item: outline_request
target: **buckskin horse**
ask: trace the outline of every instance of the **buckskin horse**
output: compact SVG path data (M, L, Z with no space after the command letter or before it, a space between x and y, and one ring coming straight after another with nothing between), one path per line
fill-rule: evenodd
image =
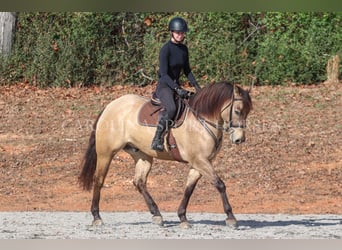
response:
M246 119L252 107L252 102L249 91L227 81L223 81L208 85L192 96L185 107L182 125L170 128L168 133L172 133L174 143L170 146L170 140L165 140L163 152L154 151L150 147L156 128L152 126L147 126L138 118L141 107L152 101L148 98L132 94L123 95L108 104L95 121L90 137L88 146L81 164L82 168L79 178L80 185L86 190L93 190L91 209L94 227L103 224L99 211L100 195L107 173L113 157L118 151L123 150L132 156L135 162L135 175L132 183L142 195L152 215L152 222L163 226L163 219L158 207L147 189L147 180L154 158L166 160L185 162L189 164L190 168L183 197L178 208L178 213L181 228L191 228L186 216L186 212L189 201L199 179L203 176L209 180L216 188L220 194L222 200L224 212L227 214L226 225L236 227L237 223L227 196L225 184L214 170L212 162L220 150L224 131L229 132L229 136L232 143L239 144L245 141Z

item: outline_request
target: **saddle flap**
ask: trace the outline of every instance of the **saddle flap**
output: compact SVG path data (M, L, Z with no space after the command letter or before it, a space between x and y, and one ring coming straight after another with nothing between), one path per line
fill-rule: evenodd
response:
M173 135L172 130L170 130L167 135L167 142L170 153L176 161L181 162L187 163L187 161L183 160L180 154L175 137Z

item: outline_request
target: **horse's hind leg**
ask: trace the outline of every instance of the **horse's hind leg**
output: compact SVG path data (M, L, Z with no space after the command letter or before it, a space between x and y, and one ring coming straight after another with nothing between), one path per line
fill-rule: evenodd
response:
M111 154L109 155L100 155L98 156L96 169L94 180L93 196L91 208L91 211L94 219L92 225L95 226L102 225L103 223L99 213L99 206L101 189L102 189L106 175L107 175L109 166L111 162L113 155Z
M142 195L143 196L148 207L150 211L153 216L153 220L152 218L153 223L160 225L163 225L163 220L161 214L157 205L150 194L147 189L147 184L146 186L148 174L150 173L151 167L153 162L153 158L145 154L140 151L134 152L126 151L134 158L136 166L135 171L135 175L133 183L137 189Z

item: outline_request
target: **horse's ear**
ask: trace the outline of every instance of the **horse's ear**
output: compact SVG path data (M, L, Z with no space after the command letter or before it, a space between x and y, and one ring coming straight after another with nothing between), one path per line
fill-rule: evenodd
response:
M247 89L248 93L251 93L252 89L254 85L255 78L253 78L253 79L248 90Z
M235 95L240 93L237 85L236 84L232 85L234 86L233 91L234 95Z

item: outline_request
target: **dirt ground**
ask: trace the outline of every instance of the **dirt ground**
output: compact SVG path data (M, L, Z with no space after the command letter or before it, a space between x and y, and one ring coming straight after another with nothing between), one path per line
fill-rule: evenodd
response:
M232 145L225 134L222 150L215 161L215 168L226 184L229 197L234 213L267 213L312 214L327 213L342 214L342 82L333 84L321 84L305 86L267 87L255 87L251 94L253 100L254 108L248 118L247 139L243 145ZM77 180L80 170L80 162L86 148L92 125L98 113L112 100L126 93L134 93L149 97L155 85L140 87L124 86L81 88L61 88L41 89L25 84L0 87L0 211L89 211L92 196L91 192L84 191L79 187ZM105 182L100 205L102 211L148 211L143 199L133 186L134 163L126 153L121 152L113 159L111 168ZM156 160L148 181L148 188L162 211L176 212L182 196L189 167L181 163ZM207 180L201 179L190 201L188 212L223 212L221 201L218 192Z

